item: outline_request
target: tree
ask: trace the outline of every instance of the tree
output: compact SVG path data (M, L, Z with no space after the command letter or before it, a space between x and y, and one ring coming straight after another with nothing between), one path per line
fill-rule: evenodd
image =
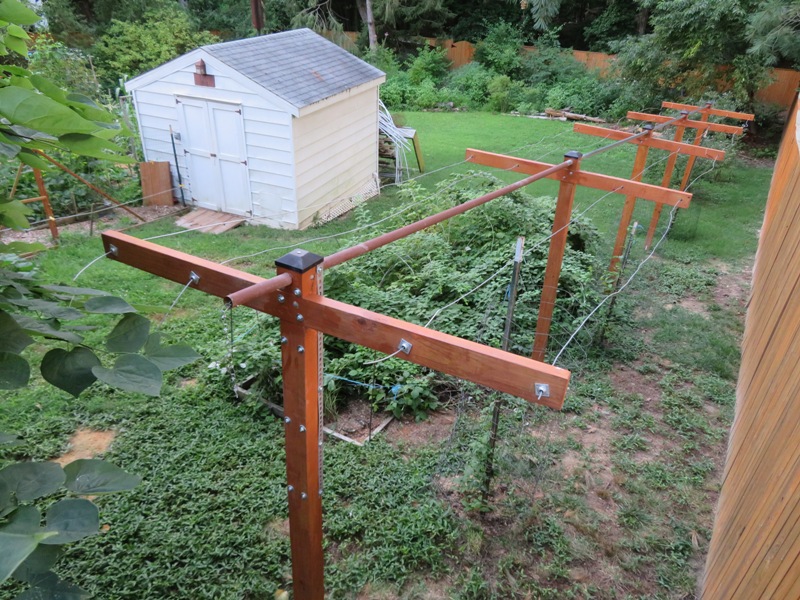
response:
M783 64L796 68L800 67L800 3L796 0L768 0L760 3L757 10L750 16L747 26L746 33L747 38L751 45L748 53L764 56L768 63L775 66Z
M699 99L710 90L715 90L727 79L735 83L740 102L747 108L752 108L756 91L764 85L768 64L764 54L749 52L751 44L746 35L748 20L760 3L756 0L640 0L641 4L651 9L650 24L653 30L650 34L629 38L616 48L620 53L618 61L623 76L648 86L652 93L664 95L680 94Z
M41 282L29 263L20 258L21 253L32 249L30 244L0 244L0 336L4 340L0 356L0 389L16 389L28 385L31 373L30 364L23 352L35 342L53 347L41 359L41 375L47 382L77 397L98 380L120 389L156 395L160 392L163 371L193 362L199 356L186 346L163 346L159 333L150 334L150 322L124 301L94 290L51 285ZM61 554L63 545L98 533L100 525L97 506L84 497L51 498L55 493L82 496L129 490L138 484L140 479L100 460L77 460L63 468L52 462L24 462L8 465L0 471L0 583L11 577L34 587L19 598L45 597L74 598L85 597L85 592L61 579L50 570ZM38 153L54 149L123 162L131 162L111 139L124 131L112 116L87 97L65 91L45 78L18 66L0 66L0 157L6 161L21 161L41 169L49 166ZM28 36L22 26L35 24L39 17L18 0L0 1L0 54L26 55ZM84 341L85 326L71 326L77 319L94 314L123 315L105 340L106 350L117 357L113 365L105 368L97 354ZM19 201L4 199L0 201L0 226L26 228L29 209ZM49 504L42 524L43 515L35 503L46 498ZM0 433L0 443L14 442L15 436Z
M114 20L106 32L98 41L94 50L98 60L98 67L106 84L113 85L120 76L134 76L153 68L200 46L217 42L218 38L211 33L196 30L187 13L176 5L170 7L146 12L141 22Z

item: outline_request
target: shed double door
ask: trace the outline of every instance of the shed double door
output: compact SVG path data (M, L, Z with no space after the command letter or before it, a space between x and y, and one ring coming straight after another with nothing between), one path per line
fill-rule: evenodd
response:
M192 200L201 207L245 216L253 214L249 186L244 129L240 105L217 102L200 99L182 97L177 100L180 108L183 147L187 162Z

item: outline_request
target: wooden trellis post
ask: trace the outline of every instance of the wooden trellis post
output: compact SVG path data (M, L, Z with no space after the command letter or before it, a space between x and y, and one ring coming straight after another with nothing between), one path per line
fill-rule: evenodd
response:
M689 128L697 130L692 146L700 147L705 131L712 131L734 135L741 135L744 131L742 127L726 125L708 122L709 116L718 116L738 120L750 121L754 120L754 114L716 109L709 103L702 107L672 102L664 101L661 107L681 111L682 118L674 124L676 128L674 141L678 142L682 141L685 129ZM662 205L655 205L645 241L645 249L649 248L652 242L662 209ZM670 117L659 115L652 115L635 112L629 112L626 118L661 123L669 121ZM688 186L695 161L699 155L690 153L681 184L680 189L685 191ZM668 187L675 167L676 157L669 157L662 182L662 187ZM699 121L688 120L689 112L702 114Z
M551 172L554 165L472 149L466 149L466 160L478 164L528 174L541 174L549 171L548 178L560 180L560 184L543 289L541 296L532 356L535 361L544 361L558 286L567 239L569 224L572 218L572 208L576 186L582 186L644 199L657 203L687 208L693 195L683 191L673 190L626 179L580 170L581 153L575 152L566 153L567 162L571 161L569 168Z
M662 181L661 187L668 188L675 162L678 154L685 154L691 157L698 157L716 160L721 160L726 156L724 151L658 138L647 132L648 125L645 125L645 135L634 137L623 131L613 130L581 123L576 123L573 128L573 132L591 135L617 141L625 141L639 146L637 152L632 174L632 180L640 181L644 170L649 149L653 148L670 152ZM622 217L619 225L609 270L614 272L623 249L625 239L635 205L636 196L627 195ZM680 123L688 117L688 113L684 112L683 118L674 124L680 135L676 134L676 140L683 135L684 128ZM654 217L657 223L663 204L657 202L654 207Z
M278 275L269 280L112 231L101 234L105 249L111 258L178 283L190 282L194 288L225 299L229 307L244 305L280 318L281 332L288 497L294 598L298 600L322 600L324 596L322 534L320 439L321 333L327 334L389 354L399 352L397 357L556 409L563 405L570 375L569 371L327 298L319 292L324 266L333 266L500 195L500 190L341 252L326 259L302 250L295 250L277 261ZM547 173L507 186L504 192L546 175ZM564 163L546 172L557 171L570 165Z

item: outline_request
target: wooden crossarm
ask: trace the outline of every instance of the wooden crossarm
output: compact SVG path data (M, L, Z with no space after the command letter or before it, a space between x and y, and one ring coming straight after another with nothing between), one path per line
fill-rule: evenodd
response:
M549 178L609 192L613 192L625 195L630 195L657 203L685 208L689 206L692 197L691 193L670 189L611 176L576 170L553 173ZM466 160L481 165L528 174L534 174L551 167L550 164L472 149L466 149Z
M563 405L570 376L569 371L490 347L320 296L298 297L280 291L275 287L257 297L248 298L244 305L291 322L297 321L297 315L302 314L304 326L389 354L395 353L402 338L412 343L412 351L407 355L400 352L399 358L556 409ZM115 231L105 231L102 236L105 249L110 253L112 244L116 249L109 257L144 271L181 284L187 284L192 272L200 277L191 287L221 298L256 284L263 288L266 281L284 282L281 275L269 280ZM538 383L549 385L549 397L537 398L533 386ZM278 300L278 295L286 295L285 303Z
M725 151L702 147L680 142L647 136L631 140L632 143L675 153L689 155L712 160L723 160L725 156ZM574 123L574 132L601 137L611 140L621 140L631 137L631 133L580 123Z
M103 231L102 236L104 247L110 258L171 281L182 284L189 282L192 271L199 276L199 280L190 287L224 299L231 293L265 281L264 278L168 248L115 231ZM110 246L116 248L115 253Z
M743 128L739 126L734 126L708 122L685 119L675 123L684 127L702 130L710 130L716 132L728 134L739 135L743 134ZM664 123L673 120L673 117L636 112L627 112L627 119L659 123Z
M413 345L409 354L398 353L399 358L540 404L557 409L562 408L570 376L569 371L537 361L380 314L324 297L317 296L299 301L306 325L330 335L389 354L397 352L400 341L404 339ZM538 383L549 385L549 397L537 398L534 387Z
M705 107L666 101L662 101L662 107L665 108L677 110L684 110L692 112L697 111L706 112L711 115L716 116L747 121L753 121L756 115L749 113L743 113L719 109L711 107Z

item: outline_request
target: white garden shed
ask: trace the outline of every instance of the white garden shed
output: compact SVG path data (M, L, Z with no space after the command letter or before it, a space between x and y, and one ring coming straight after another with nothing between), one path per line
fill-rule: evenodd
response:
M254 222L287 229L303 229L316 220L324 221L343 213L359 201L378 194L378 90L386 74L308 29L301 29L201 47L125 83L133 97L146 161L170 161L175 182L178 168L188 192L184 196L196 206L248 217Z

